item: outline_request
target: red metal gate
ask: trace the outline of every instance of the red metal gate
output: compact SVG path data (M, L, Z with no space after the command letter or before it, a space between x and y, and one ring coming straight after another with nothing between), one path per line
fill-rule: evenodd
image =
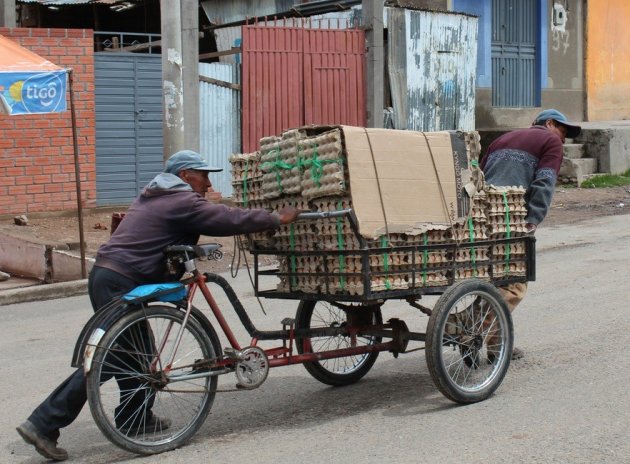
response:
M243 152L258 150L260 137L280 134L284 130L309 124L340 124L364 126L366 121L364 71L365 67L365 42L364 31L357 29L310 29L295 27L273 27L255 25L243 27L243 76L242 80L243 124Z

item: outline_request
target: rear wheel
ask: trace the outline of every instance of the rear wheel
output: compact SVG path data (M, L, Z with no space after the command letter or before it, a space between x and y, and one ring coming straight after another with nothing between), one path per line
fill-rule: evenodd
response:
M128 451L141 454L154 454L179 447L192 437L203 423L213 403L218 378L204 376L210 369L210 365L220 352L219 340L214 332L206 333L199 322L191 316L181 331L185 312L175 307L155 305L129 313L118 321L103 335L93 356L92 367L87 378L87 392L91 412L99 428L110 441Z
M448 398L456 402L466 404L481 401L490 396L500 385L509 367L513 345L513 326L511 316L498 290L491 284L477 280L466 280L453 285L440 297L433 310L427 326L426 357L428 368L434 382L440 391Z
M348 385L356 382L368 373L374 364L378 356L378 352L363 354L303 363L306 370L316 379L323 383L334 386ZM322 328L326 327L335 328L348 327L348 311L325 301L301 301L296 314L296 329ZM381 342L381 337L371 336L358 336L354 342L350 336L344 335L334 335L336 336L304 337L296 339L298 353L314 353L328 351L356 346L373 345ZM365 325L382 324L382 317L379 305L360 307L353 307L348 310L353 312L356 320L362 319Z

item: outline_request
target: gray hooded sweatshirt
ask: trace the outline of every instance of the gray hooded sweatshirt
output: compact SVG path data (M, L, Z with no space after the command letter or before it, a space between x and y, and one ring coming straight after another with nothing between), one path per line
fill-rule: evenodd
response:
M173 174L161 173L150 182L129 208L124 218L108 242L100 246L96 259L95 266L107 268L125 276L141 284L162 282L173 279L167 271L164 249L171 245L181 244L196 245L200 235L217 236L228 236L274 229L280 225L279 216L262 209L251 209L231 208L224 205L210 203L204 197L193 191L189 185Z

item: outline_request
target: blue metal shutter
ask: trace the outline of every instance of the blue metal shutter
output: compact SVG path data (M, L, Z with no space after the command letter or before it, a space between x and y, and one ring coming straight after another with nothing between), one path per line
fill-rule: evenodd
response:
M499 107L533 107L539 105L539 94L536 81L537 32L537 0L492 0L492 105Z
M153 55L117 53L96 53L95 58L95 102L96 124L96 172L97 206L118 205L129 205L144 186L163 168L162 109L161 55Z

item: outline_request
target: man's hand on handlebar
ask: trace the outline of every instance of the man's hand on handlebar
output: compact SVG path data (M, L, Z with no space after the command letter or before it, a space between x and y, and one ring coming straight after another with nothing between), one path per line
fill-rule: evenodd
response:
M281 224L290 224L296 220L299 213L304 212L292 206L287 206L279 210L278 214Z

